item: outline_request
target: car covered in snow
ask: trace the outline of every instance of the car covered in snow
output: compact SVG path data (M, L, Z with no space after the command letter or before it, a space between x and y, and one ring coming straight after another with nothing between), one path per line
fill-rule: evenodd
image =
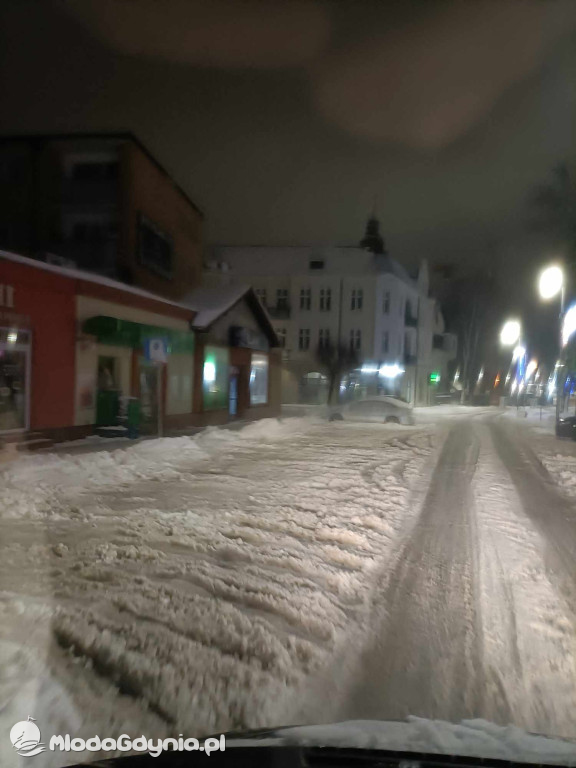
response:
M333 409L329 414L329 421L338 421L347 420L351 421L385 423L400 424L409 426L415 424L412 407L408 403L397 398L386 396L354 401Z

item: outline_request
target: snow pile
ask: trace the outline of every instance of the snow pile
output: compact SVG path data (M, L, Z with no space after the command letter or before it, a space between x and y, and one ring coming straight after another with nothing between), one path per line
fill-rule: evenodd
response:
M305 726L283 729L265 740L230 740L226 746L248 746L269 744L389 750L498 759L512 761L530 762L536 764L546 763L576 766L576 743L530 734L514 726L502 727L481 719L465 720L458 724L409 716L406 722L353 721L317 726Z
M396 549L398 539L414 511L408 508L409 486L431 453L431 436L413 431L383 429L378 425L331 424L296 418L255 423L240 431L209 430L197 437L147 441L127 450L78 456L30 458L9 468L1 500L7 534L0 564L0 580L6 587L8 618L0 632L6 641L29 642L31 627L45 628L44 640L33 641L45 659L41 675L59 682L73 700L82 725L67 728L76 736L140 734L146 724L149 738L180 731L192 736L233 728L256 727L287 721L307 676L326 665L356 627L364 625L381 569ZM41 618L33 606L50 603L50 613ZM14 689L12 707L18 709L19 693ZM39 707L25 714L42 717Z
M541 452L540 459L554 480L568 495L576 496L576 457L556 453L549 455Z

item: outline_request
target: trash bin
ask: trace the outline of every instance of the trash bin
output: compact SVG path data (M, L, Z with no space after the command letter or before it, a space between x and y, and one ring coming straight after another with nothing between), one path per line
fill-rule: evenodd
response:
M128 437L131 439L137 439L139 435L141 416L140 399L132 397L127 399L126 414L126 425L128 429Z

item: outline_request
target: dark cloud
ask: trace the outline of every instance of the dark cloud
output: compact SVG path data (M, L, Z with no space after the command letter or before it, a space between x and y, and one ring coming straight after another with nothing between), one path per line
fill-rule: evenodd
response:
M289 2L246 0L111 0L61 0L62 7L84 23L93 32L119 52L127 55L152 57L192 65L224 67L276 67L299 66L311 60L325 48L330 32L329 16L319 4L297 0Z
M504 92L538 70L550 45L576 24L576 3L505 0L456 1L431 5L437 10L421 14L413 22L389 29L383 17L378 30L341 48L319 64L314 83L314 92L319 107L327 118L358 136L380 141L395 141L422 148L436 148L448 145L480 121L491 109Z

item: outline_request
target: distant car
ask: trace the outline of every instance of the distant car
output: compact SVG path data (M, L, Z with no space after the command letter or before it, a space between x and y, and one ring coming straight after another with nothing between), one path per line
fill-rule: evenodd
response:
M576 439L576 416L570 416L562 415L558 420L556 424L556 437L564 437Z
M389 423L407 425L415 424L411 406L403 401L393 397L381 397L379 398L355 401L334 409L329 416L329 421L339 421L346 420L364 422Z

